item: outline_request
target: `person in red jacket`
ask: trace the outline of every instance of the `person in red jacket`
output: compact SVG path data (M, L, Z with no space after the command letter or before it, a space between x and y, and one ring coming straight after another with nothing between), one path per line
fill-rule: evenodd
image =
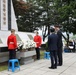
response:
M15 34L15 30L13 29L11 29L11 35L8 36L7 43L8 48L9 52L9 59L15 59L16 57L16 52L17 44L17 40Z
M36 42L36 48L35 48L38 61L40 58L40 49L41 43L42 41L41 36L38 35L38 32L36 32L36 36L34 36L34 42Z

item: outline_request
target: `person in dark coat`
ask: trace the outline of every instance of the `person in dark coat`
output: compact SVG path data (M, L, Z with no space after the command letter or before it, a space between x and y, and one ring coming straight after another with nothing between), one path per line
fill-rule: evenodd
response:
M57 47L58 37L56 33L55 35L55 29L53 27L51 30L51 33L48 37L48 50L50 51L51 63L51 67L48 68L52 69L56 69L57 67Z
M58 36L58 49L57 53L58 59L58 66L62 66L63 62L62 54L63 50L62 52L63 47L62 38L62 33L60 29L60 27L61 26L57 25L55 26L55 30Z

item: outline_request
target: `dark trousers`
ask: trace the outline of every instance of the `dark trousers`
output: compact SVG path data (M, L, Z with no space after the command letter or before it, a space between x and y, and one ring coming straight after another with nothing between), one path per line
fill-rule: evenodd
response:
M16 52L14 48L13 50L9 50L9 59L15 59L16 57Z
M57 51L50 51L51 63L51 67L57 67Z
M40 48L35 48L36 52L36 55L37 59L40 59Z
M57 54L58 58L58 64L61 65L63 64L62 52L62 50L58 50Z

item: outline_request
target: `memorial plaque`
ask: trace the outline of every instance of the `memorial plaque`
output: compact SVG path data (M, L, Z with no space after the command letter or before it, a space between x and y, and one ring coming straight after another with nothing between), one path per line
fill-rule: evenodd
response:
M16 34L17 41L22 41L18 34Z
M33 40L33 36L29 34L27 34L30 40Z
M0 44L2 44L2 40L0 38Z

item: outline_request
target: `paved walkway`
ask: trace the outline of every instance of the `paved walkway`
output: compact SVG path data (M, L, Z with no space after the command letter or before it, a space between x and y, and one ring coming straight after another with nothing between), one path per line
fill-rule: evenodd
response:
M50 67L50 60L44 59L39 60L34 62L35 63L29 63L31 64L24 65L20 67L20 71L16 70L14 73L10 71L5 70L5 71L0 72L0 75L76 75L76 53L63 53L63 64L64 62L63 66L58 66L57 69L51 69L47 68Z

